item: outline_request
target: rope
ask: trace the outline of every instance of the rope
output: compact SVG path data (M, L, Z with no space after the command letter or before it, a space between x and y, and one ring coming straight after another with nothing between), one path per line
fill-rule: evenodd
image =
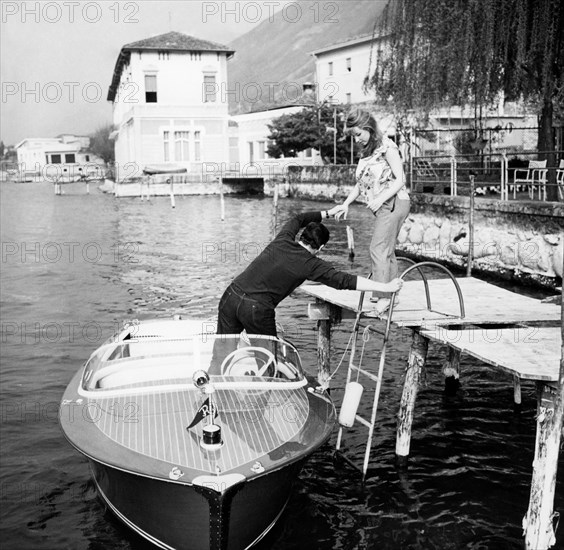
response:
M357 372L356 381L358 384L360 372L360 368L362 364L363 357L366 343L369 341L370 337L370 325L368 325L364 328L362 336L363 343L361 352L359 362L357 366L358 367Z
M370 325L367 325L363 331L362 337L363 343L359 360L357 373L356 380L358 383L360 371L366 343L370 340ZM355 333L353 331L350 336L345 349L339 362L339 363L332 373L325 382L328 384L336 374L342 364L347 353L352 340Z
M335 375L341 366L349 348L350 344L351 344L354 333L354 331L352 331L350 336L345 349L339 363L333 372L328 378L326 381L327 386L329 383Z

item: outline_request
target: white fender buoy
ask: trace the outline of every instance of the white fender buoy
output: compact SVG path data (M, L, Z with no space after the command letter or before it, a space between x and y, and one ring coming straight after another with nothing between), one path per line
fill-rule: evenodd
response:
M357 382L349 382L346 387L342 405L339 416L339 422L342 426L349 427L353 426L355 418L363 391L363 386Z

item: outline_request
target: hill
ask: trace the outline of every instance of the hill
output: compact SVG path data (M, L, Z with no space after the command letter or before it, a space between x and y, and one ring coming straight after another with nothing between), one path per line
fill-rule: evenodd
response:
M228 45L237 52L228 65L230 114L245 113L285 99L294 99L303 82L314 81L315 62L311 52L337 42L372 33L375 21L384 10L387 0L357 0L313 1L309 0L289 5Z

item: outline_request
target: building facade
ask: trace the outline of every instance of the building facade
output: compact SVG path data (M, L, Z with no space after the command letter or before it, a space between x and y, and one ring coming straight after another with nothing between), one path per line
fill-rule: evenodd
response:
M107 99L113 103L113 116L116 164L116 179L120 181L140 175L146 166L181 167L192 173L202 173L204 164L223 163L229 156L227 81L227 60L235 53L226 46L202 40L177 32L171 32L143 40L123 46L118 57Z
M269 143L268 137L270 133L268 126L275 119L283 115L297 113L303 109L304 105L289 105L233 116L232 120L237 124L236 141L238 164L238 170L244 175L270 175L284 173L288 165L310 165L323 164L318 151L311 149L297 153L297 157L289 157L273 158L269 157L267 150Z
M374 94L363 90L364 78L373 71L376 58L375 50L385 43L379 38L368 34L342 42L334 44L312 52L315 58L318 101L325 101L342 104L372 102L374 101Z
M92 177L101 178L104 174L104 161L88 150L90 139L85 136L77 136L66 134L53 138L27 138L18 143L15 147L17 155L17 170L20 177L24 179L40 178L41 179L71 181L79 180L85 177Z

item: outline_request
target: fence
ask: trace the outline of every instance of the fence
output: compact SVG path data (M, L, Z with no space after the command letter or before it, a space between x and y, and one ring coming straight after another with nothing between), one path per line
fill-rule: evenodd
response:
M411 191L458 196L468 196L470 192L470 174L475 177L476 195L497 194L501 200L519 199L546 201L550 194L549 188L556 185L558 199L564 202L564 151L556 151L557 164L553 166L547 165L547 161L538 159L548 153L533 151L521 151L510 153L502 153L462 155L446 155L416 156L409 159L409 178ZM556 178L552 177L551 171L556 171Z

